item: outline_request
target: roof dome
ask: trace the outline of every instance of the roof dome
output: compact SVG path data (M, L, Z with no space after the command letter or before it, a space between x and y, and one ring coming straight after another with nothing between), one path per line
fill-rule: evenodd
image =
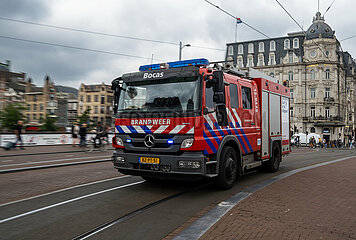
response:
M329 25L325 23L324 17L322 17L320 12L317 12L315 17L313 17L313 21L312 25L308 28L307 33L307 39L314 39L319 38L320 35L321 37L322 38L333 38L334 36L334 32Z

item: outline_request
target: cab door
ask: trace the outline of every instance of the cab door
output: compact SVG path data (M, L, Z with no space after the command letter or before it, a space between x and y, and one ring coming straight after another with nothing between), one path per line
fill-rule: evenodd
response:
M237 114L240 120L237 127L243 139L244 148L248 154L259 150L258 145L260 145L259 131L257 131L257 120L256 116L258 113L258 101L257 86L252 82L239 81L240 102L239 107L237 110Z

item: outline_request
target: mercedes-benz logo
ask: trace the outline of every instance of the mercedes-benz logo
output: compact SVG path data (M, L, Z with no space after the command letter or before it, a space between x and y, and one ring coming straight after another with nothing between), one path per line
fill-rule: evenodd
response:
M155 144L155 139L153 135L149 134L145 136L144 140L144 144L148 147L150 148L154 146Z

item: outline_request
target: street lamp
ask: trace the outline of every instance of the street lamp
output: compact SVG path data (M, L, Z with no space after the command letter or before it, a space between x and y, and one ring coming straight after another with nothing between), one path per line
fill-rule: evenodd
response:
M184 47L188 47L192 46L189 44L182 45L182 42L180 42L179 45L179 61L181 61L182 54L182 50Z

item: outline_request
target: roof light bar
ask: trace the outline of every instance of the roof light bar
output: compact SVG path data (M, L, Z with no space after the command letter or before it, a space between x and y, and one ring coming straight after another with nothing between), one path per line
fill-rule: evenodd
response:
M139 70L142 71L148 71L164 69L171 68L175 68L191 66L207 66L209 65L209 61L206 59L203 58L199 59L195 59L180 61L171 62L158 64L153 64L140 66Z

